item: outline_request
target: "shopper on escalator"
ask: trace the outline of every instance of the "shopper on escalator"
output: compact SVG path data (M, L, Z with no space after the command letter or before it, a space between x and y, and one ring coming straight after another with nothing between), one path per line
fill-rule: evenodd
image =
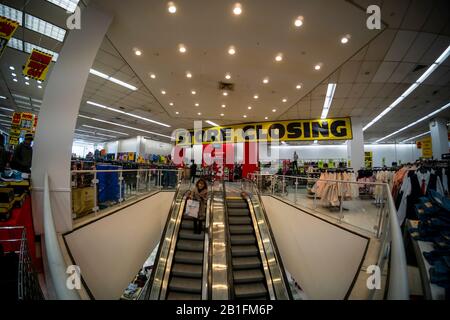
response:
M199 207L198 218L193 218L194 228L194 234L200 234L203 229L203 222L206 217L206 213L208 194L208 189L207 182L202 178L200 178L195 185L190 194L189 199L195 200L199 202Z
M5 169L7 167L8 161L8 153L5 148L4 143L5 138L4 136L0 134L0 173L2 173Z
M13 157L11 163L11 168L18 171L25 173L30 173L31 171L32 158L33 150L31 145L33 140L33 134L25 134L25 140L16 147L14 151Z
M192 163L190 167L190 170L191 180L193 184L195 181L197 169L197 166L193 159L192 162Z

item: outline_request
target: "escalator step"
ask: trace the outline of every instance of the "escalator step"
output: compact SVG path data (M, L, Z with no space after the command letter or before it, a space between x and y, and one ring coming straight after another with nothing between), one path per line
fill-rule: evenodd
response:
M258 248L254 245L240 245L236 246L232 246L231 249L233 258L234 257L241 257L246 256L244 257L251 256L256 256L260 253L259 252Z
M181 239L194 240L203 241L204 239L204 232L201 232L201 234L196 234L191 230L184 229L179 231L179 235L178 238Z
M202 265L197 264L193 265L191 264L187 264L175 263L172 268L172 274L175 276L180 277L201 278L202 276Z
M228 208L228 215L231 216L249 216L250 214L249 210L246 208Z
M262 264L261 263L260 259L257 257L233 257L232 259L232 263L233 269L238 270L251 269L260 268Z
M175 262L177 263L198 264L202 264L203 262L203 254L202 252L198 252L182 251L177 250L175 254Z
M247 217L243 216L241 217L229 217L229 224L232 225L248 225L252 224L252 221L250 217Z
M248 208L248 205L246 201L238 201L240 202L234 201L227 201L227 204L228 208Z
M241 226L237 225L231 225L230 224L229 229L231 235L238 234L253 234L254 231L252 226L250 225L245 225Z
M267 292L266 288L262 282L257 282L259 283L243 284L236 284L234 287L235 293L235 297L239 299L239 298L243 299L250 298L257 298L267 296Z
M186 293L178 292L174 292L170 291L167 297L167 300L201 300L201 294Z
M176 246L178 250L189 251L199 252L203 252L203 247L204 243L203 241L189 240L180 239L177 243L177 246Z
M172 277L169 284L169 288L170 290L179 292L196 293L201 294L202 285L202 280L200 279L186 278L176 277Z
M239 245L252 244L256 243L256 239L254 235L231 235L231 244L234 245Z
M183 230L193 230L194 226L193 225L193 221L188 219L183 219L183 221L181 223L180 229Z
M233 278L235 283L248 283L262 281L264 280L264 275L261 269L251 269L247 270L238 270L233 272Z

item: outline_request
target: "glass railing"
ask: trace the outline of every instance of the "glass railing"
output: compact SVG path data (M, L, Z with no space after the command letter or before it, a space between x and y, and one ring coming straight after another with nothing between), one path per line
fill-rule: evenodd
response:
M361 182L337 180L323 180L315 178L275 175L253 174L250 179L242 182L242 190L255 189L260 195L269 195L277 197L281 200L289 202L299 208L335 223L345 225L351 229L360 230L362 234L370 237L379 243L379 248L376 260L382 274L390 276L382 289L386 290L385 297L389 299L408 299L409 295L406 260L401 230L399 224L394 201L391 195L389 185L385 183ZM381 298L374 295L375 291L371 291L369 295L370 299Z
M126 201L135 199L146 194L162 190L175 190L178 184L183 177L182 170L170 169L124 169L122 170L77 170L71 171L72 205L72 218L75 220L92 213L96 213L102 210L121 204Z

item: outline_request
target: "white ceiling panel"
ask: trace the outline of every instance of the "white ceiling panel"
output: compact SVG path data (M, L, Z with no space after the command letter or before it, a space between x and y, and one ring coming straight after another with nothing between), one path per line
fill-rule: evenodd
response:
M372 80L372 82L377 83L384 83L390 78L394 71L397 67L399 63L397 62L382 62L378 70Z
M417 32L400 30L397 34L385 58L386 61L401 61L406 54L416 38L418 34Z

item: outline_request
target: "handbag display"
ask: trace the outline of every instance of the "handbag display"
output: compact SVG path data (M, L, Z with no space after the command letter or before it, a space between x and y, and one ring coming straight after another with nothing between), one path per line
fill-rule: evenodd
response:
M198 218L200 202L195 200L187 200L186 206L185 215L188 216L195 218Z

